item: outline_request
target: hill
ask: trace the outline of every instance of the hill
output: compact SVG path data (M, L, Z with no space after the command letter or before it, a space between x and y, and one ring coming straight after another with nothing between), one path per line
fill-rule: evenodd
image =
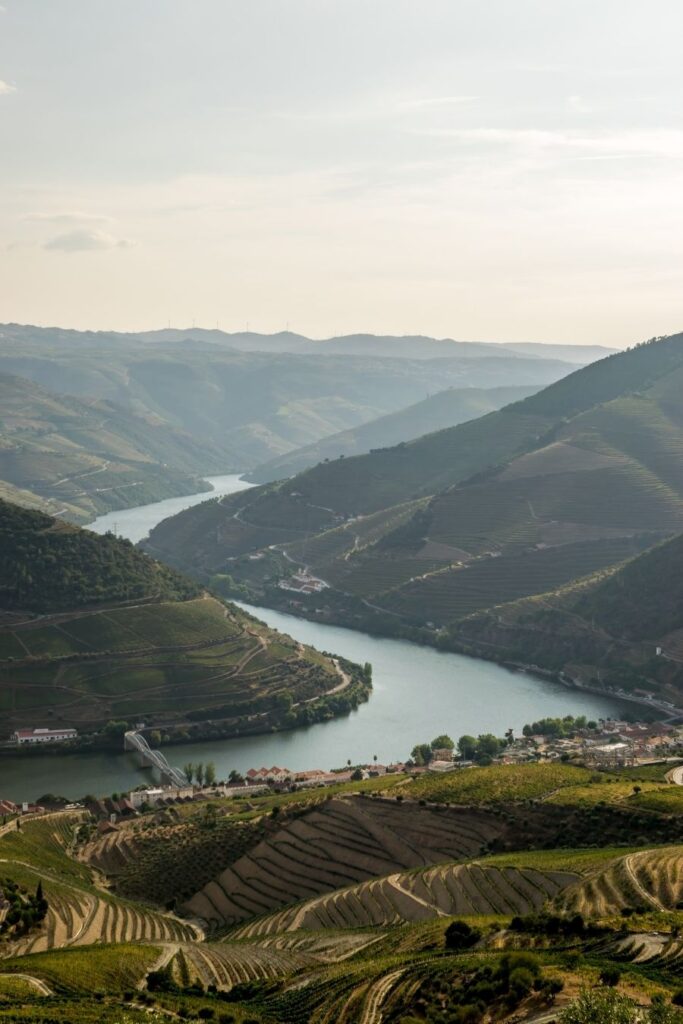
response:
M493 612L475 613L457 624L452 634L469 651L492 652L510 661L528 661L574 680L581 685L601 685L613 688L643 688L675 703L679 701L683 677L683 536L679 535L619 565L547 593L541 593L529 599L500 604Z
M332 354L386 356L392 358L427 359L457 356L468 358L484 358L512 354L522 357L559 360L576 365L584 365L613 353L615 349L599 345L582 345L516 342L475 342L425 336L401 336L365 334L346 335L315 340L289 330L267 334L249 331L231 332L196 327L180 328L165 328L140 332L78 331L54 327L44 328L31 325L0 324L0 341L10 342L35 343L63 348L76 344L87 347L135 342L149 347L192 341L206 343L235 351L304 354Z
M0 372L0 484L7 498L83 523L103 512L187 493L202 489L201 473L220 472L226 455L212 443L201 444L156 414L139 414L106 400L83 400L51 391L27 379Z
M368 685L353 665L345 668L267 627L242 612L203 593L195 583L147 557L128 542L109 535L99 536L36 512L0 503L0 731L5 736L21 726L69 726L91 735L112 721L120 723L144 720L182 738L233 734L238 731L289 727L350 709L367 696ZM112 740L120 742L120 728Z
M319 465L285 482L263 485L236 499L204 504L160 525L150 537L150 550L178 565L191 558L199 575L221 575L228 593L231 581L249 587L252 598L306 615L309 604L319 618L450 645L463 618L506 602L554 590L582 577L618 564L683 529L683 335L647 343L582 369L534 395L481 418L382 451ZM277 585L292 574L291 562L305 565L331 586L320 598L299 600ZM247 556L260 549L264 557L255 562Z
M375 448L387 447L479 417L513 402L523 399L538 389L533 387L502 387L486 389L471 388L463 389L453 388L433 395L407 408L349 430L324 438L318 442L262 464L248 474L247 478L253 482L262 483L290 477L318 463L366 453Z
M153 336L67 331L6 324L0 328L0 372L26 378L50 390L89 401L109 402L136 416L156 418L191 439L196 447L206 446L206 455L196 459L197 472L203 472L209 453L219 453L221 472L239 472L254 468L257 464L407 406L449 386L483 388L518 385L542 386L568 373L575 364L542 355L530 357L501 348L491 352L491 346L479 346L483 351L465 354L455 345L437 353L441 358L406 358L395 355L335 353L324 354L318 343L307 342L303 351L293 353L276 344L274 351L241 351L231 345L218 344L213 332L157 332Z
M244 801L197 796L193 806L147 813L110 833L106 840L129 833L141 849L157 839L157 867L182 888L192 879L191 848L196 850L201 875L222 853L197 823L212 820L234 859L220 877L233 873L228 893L240 908L237 926L226 932L220 914L211 916L215 926L151 905L142 892L137 900L120 898L92 871L91 858L104 843L86 809L72 810L0 826L3 892L9 897L0 914L0 1019L17 1024L45 1021L67 1024L133 1024L154 1018L216 1020L229 1023L362 1024L427 1020L480 1024L492 1015L503 1024L521 1020L548 1021L575 1000L620 1001L633 1010L621 1020L676 1024L682 943L677 929L682 855L675 817L634 806L621 822L626 832L644 829L641 837L614 847L609 824L628 778L608 777L594 785L595 799L577 812L551 802L583 775L578 768L534 764L534 800L525 799L518 766L497 766L499 805L435 807L408 798L415 784L396 776L391 790L381 778L354 785L384 787L390 798L348 796L338 801L298 792L257 798L250 830L251 863L240 850ZM505 833L511 846L507 853L481 851L481 840ZM592 845L579 848L561 845L566 821ZM451 785L473 788L466 778L490 769L451 773ZM219 900L216 881L203 889ZM111 867L101 858L95 861L105 873ZM268 804L280 812L262 817Z

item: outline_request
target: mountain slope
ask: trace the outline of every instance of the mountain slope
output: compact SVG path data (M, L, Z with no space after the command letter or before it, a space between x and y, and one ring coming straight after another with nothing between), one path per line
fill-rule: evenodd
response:
M5 485L28 493L22 501L81 522L106 511L195 491L203 487L198 473L220 472L225 457L220 448L208 441L203 445L158 416L137 414L106 400L84 400L54 392L26 379L0 372L0 479ZM21 495L7 493L7 497L21 500Z
M391 446L479 417L513 402L520 400L535 392L537 387L483 388L451 389L437 393L412 406L349 430L326 437L318 442L262 464L247 475L249 480L261 483L289 477L321 462L367 453L373 449Z
M626 562L552 592L517 601L463 619L453 627L453 638L468 650L494 652L509 660L528 661L553 671L560 672L582 684L596 683L622 689L645 688L677 703L683 681L683 535L679 535Z
M446 347L441 358L408 358L372 354L324 354L319 344L307 341L304 352L270 351L237 351L194 331L199 340L191 340L181 332L155 332L155 341L145 341L145 336L65 331L6 325L0 328L0 372L29 378L44 387L82 398L109 401L139 416L159 418L191 438L196 445L220 452L222 472L245 471L264 461L412 404L446 387L543 386L569 372L573 364L550 357L533 358L490 346L479 346L483 351L465 355L456 345Z
M346 675L337 663L271 630L244 613L201 592L197 584L149 558L127 541L95 534L39 513L0 502L0 736L22 726L68 725L90 734L110 721L137 722L142 720L184 737L216 736L297 725L347 710L367 697L368 685L353 665L346 665ZM336 691L329 704L326 694Z
M320 465L284 483L263 486L231 500L203 505L157 527L150 539L152 550L179 565L191 559L198 574L222 573L228 593L231 580L249 586L255 599L303 614L447 644L461 618L505 602L562 587L573 580L623 561L683 528L683 335L649 343L582 369L533 396L480 419L379 452ZM332 586L319 597L298 599L277 585L292 573L291 562L306 566ZM263 557L256 562L247 556L260 548Z

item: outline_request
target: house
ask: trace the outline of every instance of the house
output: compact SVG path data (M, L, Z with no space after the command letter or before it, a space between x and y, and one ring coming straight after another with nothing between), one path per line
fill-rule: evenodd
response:
M454 754L452 749L446 748L436 748L432 750L432 760L439 762L452 762L454 759Z
M14 732L11 737L18 745L57 742L63 742L76 739L78 735L77 730L73 728L52 729L42 728L34 728L32 729L20 729Z
M288 769L275 766L270 768L262 767L258 769L249 769L246 773L246 779L249 784L278 783L283 783L291 780L295 775Z

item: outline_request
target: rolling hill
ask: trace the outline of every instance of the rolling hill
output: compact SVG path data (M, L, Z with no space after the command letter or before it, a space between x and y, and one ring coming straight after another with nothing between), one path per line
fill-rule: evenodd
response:
M353 665L345 667L271 630L244 613L211 597L193 582L149 558L125 540L95 534L39 513L0 502L0 732L4 737L20 726L70 726L90 735L112 721L153 723L182 738L222 735L297 725L300 711L306 722L315 721L317 713L339 714L367 697L367 686Z
M208 442L203 445L155 414L135 414L110 401L80 399L50 391L28 379L0 373L0 487L6 488L5 498L83 523L103 512L200 490L202 473L220 472L226 456L219 447Z
M534 357L491 346L460 347L438 343L437 358L407 357L368 350L364 355L340 352L323 355L323 343L307 342L301 352L290 352L278 342L271 351L241 350L220 332L154 332L150 335L119 335L103 332L79 332L6 325L0 327L0 372L30 379L47 389L86 400L111 403L134 415L161 420L207 450L194 464L198 473L212 471L215 461L205 470L208 454L219 453L219 471L234 472L252 469L259 463L409 406L447 387L543 386L571 371L574 365L541 351Z
M367 453L373 449L387 447L479 417L513 402L520 400L535 392L537 387L515 387L450 389L431 396L418 403L355 428L324 438L318 442L257 466L246 477L253 482L262 483L290 477L321 462Z
M367 455L324 463L285 482L263 485L233 499L203 504L159 525L150 537L150 550L177 565L192 561L199 576L221 575L229 592L230 579L249 586L255 599L306 614L309 604L317 616L448 645L464 617L500 604L556 589L576 579L620 563L683 529L683 335L650 342L586 367L534 395L481 418ZM292 572L291 562L305 565L332 586L323 597L296 599L276 585ZM264 554L257 563L247 556L256 550Z
M412 782L404 776L348 784L342 800L307 792L257 796L250 802L198 793L193 805L164 808L106 828L106 837L83 807L0 825L3 901L0 911L0 1019L17 1024L114 1024L159 1018L213 1020L230 1024L370 1024L428 1020L479 1024L493 1013L499 1022L549 1021L587 991L597 998L629 1000L633 1013L621 1020L676 1023L682 946L677 917L681 894L680 822L674 815L643 809L627 772L593 784L591 773L571 766L540 765L485 768ZM443 806L410 799L413 788L432 782L475 793L478 772L496 779L497 805ZM109 889L121 866L111 855L117 841L129 851L122 855L141 884L146 874L135 853L153 843L163 883L126 899ZM190 901L204 917L188 917L159 904L159 898L188 888L193 878L192 849L203 879L212 864L229 864ZM582 811L553 803L579 776L591 797ZM492 854L481 848L498 835L507 837L508 852ZM39 882L43 917L31 911ZM580 848L561 845L579 833L586 841Z

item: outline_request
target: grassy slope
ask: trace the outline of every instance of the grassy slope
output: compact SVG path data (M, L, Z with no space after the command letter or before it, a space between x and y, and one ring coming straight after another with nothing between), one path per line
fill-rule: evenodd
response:
M494 610L471 615L453 627L453 636L472 650L495 652L508 659L526 661L588 681L602 680L627 689L637 686L661 691L662 695L676 703L683 679L683 594L681 587L683 572L683 536L679 535L622 564L551 592L501 605ZM654 655L656 646L662 647L664 657Z

